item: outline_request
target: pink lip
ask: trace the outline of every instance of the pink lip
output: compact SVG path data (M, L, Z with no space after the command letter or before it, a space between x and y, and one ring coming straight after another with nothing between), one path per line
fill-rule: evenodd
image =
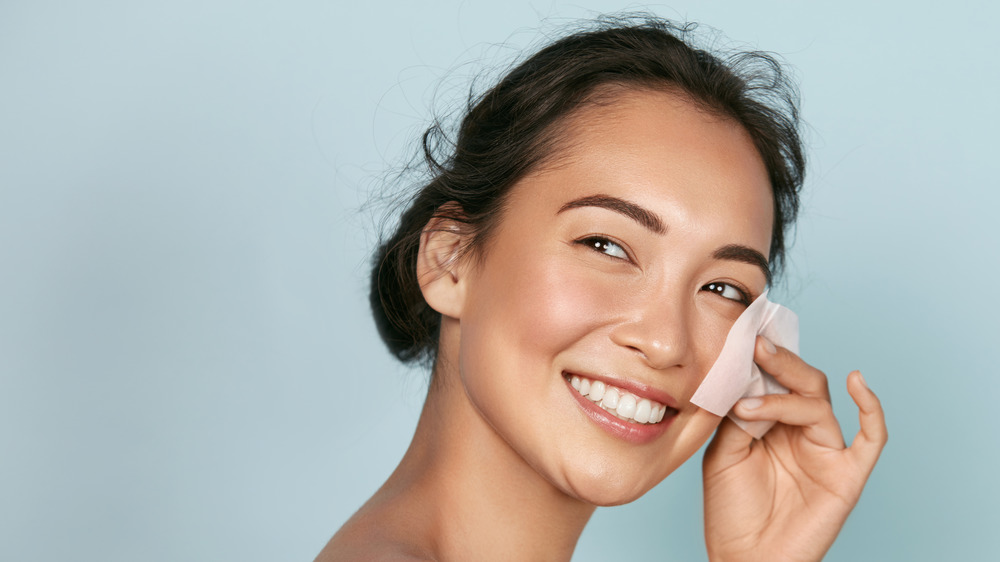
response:
M567 379L567 388L577 401L586 415L601 428L613 436L635 444L643 444L654 440L666 431L677 414L677 410L669 411L661 422L654 424L642 424L623 421L605 410L590 400L586 398L573 388ZM648 395L640 394L616 382L612 385L625 389L638 395L656 400ZM671 407L669 403L663 402Z

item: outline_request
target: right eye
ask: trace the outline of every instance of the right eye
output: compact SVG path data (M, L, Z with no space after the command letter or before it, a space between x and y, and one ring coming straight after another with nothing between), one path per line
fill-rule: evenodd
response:
M622 246L615 242L605 237L599 236L589 236L576 242L594 250L612 257L625 260L630 260L629 256Z

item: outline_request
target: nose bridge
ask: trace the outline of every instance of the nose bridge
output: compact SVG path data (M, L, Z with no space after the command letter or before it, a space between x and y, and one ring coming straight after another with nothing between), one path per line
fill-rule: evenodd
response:
M680 287L671 284L661 290L644 295L636 295L627 314L612 333L612 339L618 344L636 350L652 368L659 369L685 365L688 361L691 311L693 305Z

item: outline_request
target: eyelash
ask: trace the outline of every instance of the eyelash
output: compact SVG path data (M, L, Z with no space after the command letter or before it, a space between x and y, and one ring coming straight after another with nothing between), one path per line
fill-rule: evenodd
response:
M702 289L712 293L717 294L721 297L735 302L739 302L748 307L754 300L746 289L733 283L713 282L702 287ZM732 288L738 292L741 297L738 299L731 299L723 295L726 287Z
M577 240L576 243L614 259L620 259L632 262L631 256L624 245L605 236L591 235ZM607 250L609 246L617 247L621 252L622 255L614 255Z

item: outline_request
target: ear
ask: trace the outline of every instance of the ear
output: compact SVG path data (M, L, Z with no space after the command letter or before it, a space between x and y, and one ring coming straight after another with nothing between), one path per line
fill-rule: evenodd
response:
M425 300L431 308L445 316L460 318L465 299L467 260L461 258L463 249L467 241L467 227L454 219L439 216L435 216L427 223L421 234L417 260L417 278Z

